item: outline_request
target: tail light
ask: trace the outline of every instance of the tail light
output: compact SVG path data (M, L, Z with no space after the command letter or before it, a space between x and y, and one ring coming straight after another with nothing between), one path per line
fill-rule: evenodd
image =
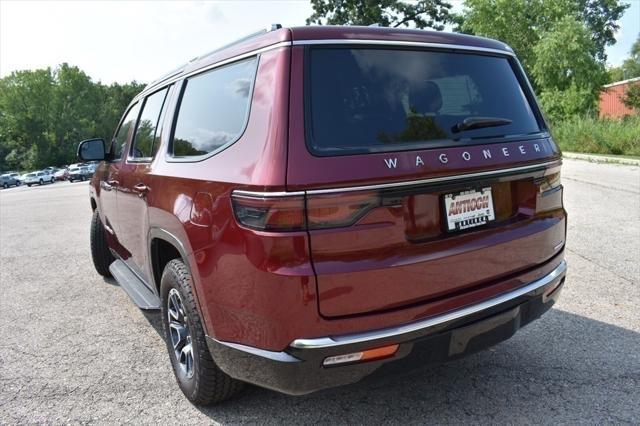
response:
M371 192L359 192L346 194L312 195L307 198L307 216L309 229L319 229L349 226L354 224L368 212L381 204L381 200L377 193Z
M381 205L381 198L377 193L371 192L328 194L306 196L301 193L294 193L284 196L270 196L238 191L233 193L232 198L234 211L237 221L248 228L269 231L294 231L332 228L349 226L354 224L372 209Z
M560 173L558 172L543 177L537 180L536 182L539 192L539 193L543 194L549 191L551 191L559 188L561 185Z
M559 172L547 175L535 181L538 192L536 198L536 213L541 213L562 208L563 204L562 199L562 186Z
M268 196L246 195L242 193L234 193L232 196L233 207L236 218L239 223L251 229L270 231L297 231L305 229L304 201L304 195Z

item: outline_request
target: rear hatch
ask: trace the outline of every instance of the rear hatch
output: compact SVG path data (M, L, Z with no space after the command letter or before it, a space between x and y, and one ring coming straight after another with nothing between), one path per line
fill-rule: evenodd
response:
M390 310L440 300L490 284L543 263L560 251L564 241L564 217L557 151L549 136L525 77L512 54L480 51L368 45L328 45L316 44L293 47L292 75L305 75L300 81L292 81L290 144L287 181L288 190L304 190L312 259L317 278L320 313L327 317L342 317Z

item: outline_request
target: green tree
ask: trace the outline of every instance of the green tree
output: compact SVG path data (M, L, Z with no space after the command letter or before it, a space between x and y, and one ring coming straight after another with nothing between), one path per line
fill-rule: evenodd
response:
M599 88L605 80L604 68L595 58L597 48L592 41L588 30L584 25L577 21L573 17L567 16L556 23L553 28L543 34L542 39L533 47L533 53L536 58L535 63L532 68L531 73L537 83L545 90L555 89L565 90L572 86Z
M608 83L612 83L633 78L640 77L640 34L639 34L630 51L629 56L620 66L609 68L607 72L608 76Z
M601 86L606 82L607 77L603 65L596 59L597 49L589 31L585 26L569 15L560 20L548 31L543 34L541 40L532 48L536 59L531 72L540 89L540 99L547 115L554 121L595 111Z
M138 83L104 85L93 81L78 68L67 64L62 64L54 70L48 69L29 71L18 71L0 80L0 170L14 169L31 170L51 165L67 164L74 161L77 144L82 139L93 137L101 137L109 140L124 110L133 97L145 87Z
M96 119L96 124L97 128L94 136L103 138L106 141L110 141L115 131L116 127L126 108L133 98L144 89L145 85L135 81L125 84L114 83L108 86L100 84L99 89L102 93L101 97L102 99Z
M74 157L78 141L92 137L96 134L96 126L95 122L99 110L99 106L102 101L98 87L86 74L76 67L64 63L54 71L54 78L56 82L50 101L52 117L50 126L47 133L49 150L50 149L49 162L55 164L61 164Z
M606 59L605 48L615 42L615 32L619 27L618 22L629 5L617 0L465 0L465 10L457 19L460 31L498 39L508 43L514 50L529 73L534 64L535 58L534 48L546 33L555 27L556 23L569 16L584 24L588 30L594 47L594 57L600 62L604 63Z
M636 83L627 88L624 95L622 99L623 102L628 108L633 109L638 113L640 113L640 83Z
M606 58L605 47L615 42L615 31L619 28L618 21L628 6L617 0L466 0L464 12L458 17L459 29L465 32L499 39L504 41L514 49L528 74L532 77L532 84L538 93L545 112L552 121L596 111L596 106L601 86L615 76L618 70L611 70L608 75L604 67Z
M49 154L47 132L51 124L50 101L54 85L54 81L51 68L42 70L14 72L0 81L0 110L2 114L0 118L0 131L2 151L8 151L2 159L13 152L11 158L14 162L20 159L24 162L23 167L34 167L38 164L47 162Z
M332 25L364 25L379 24L386 27L398 27L403 26L407 27L411 24L418 28L431 28L439 30L445 29L443 24L450 22L450 12L451 4L442 0L420 0L412 2L408 2L397 0L311 0L314 12L307 20L307 24Z
M619 81L624 80L624 72L622 66L618 66L616 67L612 67L607 70L607 82L610 83L618 82Z
M621 67L622 69L622 79L629 79L633 78L640 77L640 33L632 46L629 56L623 63Z

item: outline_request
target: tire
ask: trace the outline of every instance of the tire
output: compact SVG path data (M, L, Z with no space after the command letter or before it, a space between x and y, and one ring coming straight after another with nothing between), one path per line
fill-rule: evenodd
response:
M30 184L27 184L28 187L31 187L32 184L28 183Z
M191 284L191 277L185 264L179 259L174 259L167 263L162 274L160 290L162 301L162 320L167 348L176 379L181 390L190 402L196 405L208 405L220 402L233 397L241 390L243 383L232 378L219 369L212 358L207 346L201 320L196 307ZM173 344L176 339L178 347L184 348L191 344L191 376L185 366L189 363L181 363ZM185 324L186 327L181 326L185 333L177 333L176 325ZM183 309L172 309L176 304L176 297ZM170 312L174 313L171 321L174 325L170 327ZM177 337L185 334L184 338Z
M42 179L40 179L39 182L40 187L42 184L43 186L43 182L44 183Z
M4 189L7 189L9 186L6 182L4 183L3 184Z
M109 266L115 259L108 246L106 238L106 232L102 224L97 210L95 210L93 214L90 231L90 242L92 258L96 271L104 277L110 278L112 276L109 270Z
M55 183L55 178L51 178L50 183L53 183L51 184Z
M83 174L80 179L81 181L85 181L85 177Z

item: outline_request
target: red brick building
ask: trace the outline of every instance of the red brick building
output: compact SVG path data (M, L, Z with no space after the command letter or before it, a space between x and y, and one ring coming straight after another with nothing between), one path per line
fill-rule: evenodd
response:
M625 116L634 114L634 110L627 107L622 102L626 89L632 85L640 84L640 77L630 79L617 82L603 86L603 90L600 94L599 107L599 111L600 117L621 118Z

